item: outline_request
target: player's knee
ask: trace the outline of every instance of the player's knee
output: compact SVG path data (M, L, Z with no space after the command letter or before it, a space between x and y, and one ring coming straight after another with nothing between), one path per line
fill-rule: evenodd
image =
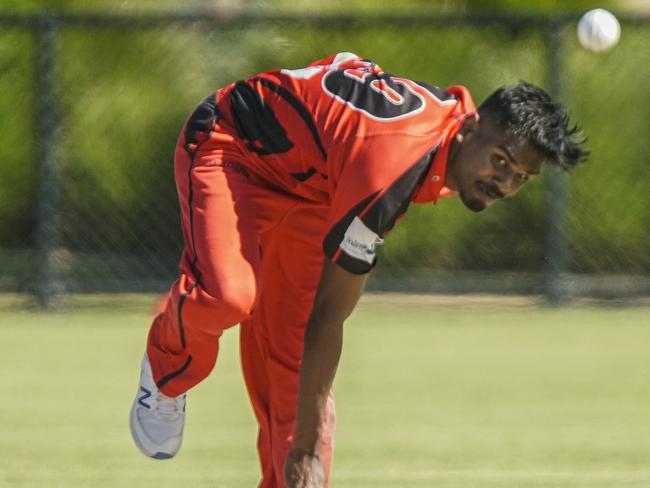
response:
M197 357L195 357L194 363L194 375L199 377L197 378L202 379L207 377L215 367L217 358L217 353L216 349L213 353L200 355Z
M229 280L229 282L224 284L221 291L220 298L221 305L232 319L237 323L245 319L251 315L256 303L257 297L257 287L255 281L251 280Z

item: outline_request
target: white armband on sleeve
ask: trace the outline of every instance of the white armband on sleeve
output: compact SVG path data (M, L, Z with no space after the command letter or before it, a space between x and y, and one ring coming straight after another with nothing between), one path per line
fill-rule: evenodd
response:
M383 239L365 225L363 221L357 217L355 217L346 231L342 241L339 246L347 255L370 264L374 263L376 252L376 246L383 243Z

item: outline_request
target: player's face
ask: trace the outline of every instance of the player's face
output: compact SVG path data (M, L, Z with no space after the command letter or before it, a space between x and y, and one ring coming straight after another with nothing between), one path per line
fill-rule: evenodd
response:
M505 133L489 121L481 121L473 130L467 133L450 158L448 169L447 186L458 192L464 204L473 211L480 212L498 200L513 195L540 172L544 159L541 153L526 140L515 136L509 132Z

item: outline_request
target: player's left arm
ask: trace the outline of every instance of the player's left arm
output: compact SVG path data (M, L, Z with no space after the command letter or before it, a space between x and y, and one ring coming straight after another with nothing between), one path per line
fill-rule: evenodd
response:
M294 440L285 465L285 476L288 487L319 486L318 478L323 476L322 469L318 457L327 398L333 382L341 354L343 335L343 324L356 305L365 285L367 274L353 274L326 258L317 290L312 311L306 328L299 382L296 428Z

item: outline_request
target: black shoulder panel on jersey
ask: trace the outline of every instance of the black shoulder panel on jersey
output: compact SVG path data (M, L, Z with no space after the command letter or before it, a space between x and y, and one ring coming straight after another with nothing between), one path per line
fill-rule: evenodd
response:
M361 219L367 227L381 237L393 228L397 219L405 213L416 191L424 179L432 163L437 147L430 150L417 161L395 181L389 187L363 214Z
M216 123L220 117L218 109L216 105L216 94L212 94L206 98L203 102L198 105L187 121L185 132L185 149L189 151L189 146L197 144L203 141L214 128Z
M201 284L201 274L196 265L198 258L195 242L194 229L194 216L192 203L193 197L193 190L191 174L194 167L195 158L199 146L205 142L210 136L217 122L221 116L217 107L216 100L216 92L209 96L200 104L196 108L189 118L186 124L184 137L185 141L183 146L190 160L188 180L189 184L188 188L190 233L191 238L190 242L192 253L190 264L196 280L196 284ZM184 340L184 331L182 321L179 321L179 326L183 347L185 347Z
M398 218L405 213L415 193L427 174L437 150L437 146L427 152L386 189L380 197L375 199L379 192L374 193L357 204L340 221L336 223L325 237L323 247L325 254L331 259L335 256L344 238L345 234L355 217L359 217L366 226L380 237L384 236L395 224ZM362 260L356 259L342 251L336 261L341 266L348 271L355 274L365 274L375 265Z
M262 78L255 78L254 81L258 82L267 88L273 91L279 95L292 106L301 117L311 133L315 143L322 155L323 160L327 160L327 154L320 138L317 128L308 109L290 92L281 86L274 83L269 80Z
M442 101L455 100L456 98L452 93L448 92L441 88L434 85L429 84L425 82L415 81L416 84L425 89L437 98Z
M293 143L288 138L285 130L278 121L270 107L263 101L259 94L244 81L238 81L230 94L232 109L232 116L239 136L247 141L247 148L262 155L288 152L293 147Z

